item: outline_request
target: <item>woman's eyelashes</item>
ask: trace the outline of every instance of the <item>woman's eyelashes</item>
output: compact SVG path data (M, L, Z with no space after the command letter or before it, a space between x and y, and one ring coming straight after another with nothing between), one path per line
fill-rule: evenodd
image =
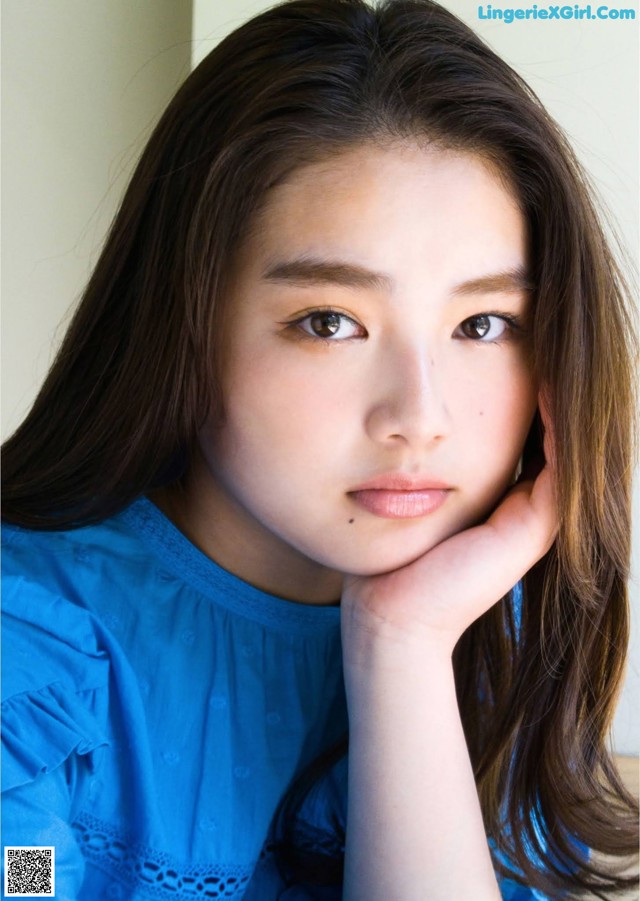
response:
M505 313L486 312L474 315L463 320L454 330L453 337L484 343L498 343L523 334L525 330L519 316Z
M355 338L360 339L367 337L367 332L356 320L344 313L331 309L319 309L307 313L284 325L298 338L316 340L336 342Z
M366 329L356 320L347 314L334 309L327 308L309 311L293 320L282 323L287 331L296 338L335 343L355 339L363 339L369 337ZM464 319L453 331L452 338L472 341L478 343L498 344L504 341L524 334L525 329L520 317L511 313L483 312Z

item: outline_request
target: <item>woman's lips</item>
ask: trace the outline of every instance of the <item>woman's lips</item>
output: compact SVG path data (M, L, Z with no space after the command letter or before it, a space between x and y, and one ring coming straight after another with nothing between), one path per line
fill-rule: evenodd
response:
M417 478L400 474L391 474L370 480L349 493L350 497L369 512L377 516L388 518L414 518L424 516L438 509L446 500L451 489L448 485L434 480Z
M449 493L447 489L428 488L412 490L376 489L367 489L350 492L350 496L354 501L374 515L389 518L412 518L424 516L438 509L445 501Z

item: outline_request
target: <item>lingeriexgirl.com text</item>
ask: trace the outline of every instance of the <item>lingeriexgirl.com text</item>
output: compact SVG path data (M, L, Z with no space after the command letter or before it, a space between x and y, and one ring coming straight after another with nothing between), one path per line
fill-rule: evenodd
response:
M540 6L536 3L529 7L517 8L495 8L490 3L478 6L478 20L500 20L508 24L515 21L526 20L591 20L595 21L610 20L623 20L632 21L636 19L636 13L635 9L611 7L605 5L595 6L591 4L553 5Z

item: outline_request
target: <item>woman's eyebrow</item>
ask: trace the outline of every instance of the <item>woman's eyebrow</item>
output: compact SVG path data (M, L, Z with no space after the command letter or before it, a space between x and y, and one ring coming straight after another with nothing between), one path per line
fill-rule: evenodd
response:
M370 270L362 266L340 261L330 261L306 257L287 261L278 262L269 266L262 277L268 281L285 282L300 286L312 284L333 284L345 287L373 289L391 293L393 286L393 280L390 276Z
M269 265L263 275L265 280L301 286L316 284L332 284L344 287L371 289L392 293L394 286L394 279L386 274L374 271L362 266L337 260L334 261L305 257L286 261L281 261ZM479 294L500 293L531 292L534 288L533 282L529 279L524 268L516 267L510 269L477 277L463 282L455 286L451 293L451 297Z
M452 297L467 295L499 293L532 292L535 286L522 266L496 273L489 274L460 283L452 291Z

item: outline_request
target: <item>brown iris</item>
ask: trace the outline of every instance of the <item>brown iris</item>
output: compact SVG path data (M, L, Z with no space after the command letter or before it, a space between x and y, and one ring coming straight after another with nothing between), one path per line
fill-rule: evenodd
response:
M466 320L461 324L460 328L466 336L473 339L482 338L490 331L491 325L490 317L485 315L481 315L472 317Z
M314 333L319 337L326 338L335 335L338 331L341 325L343 317L340 314L332 312L318 313L312 316L309 321L310 326Z

